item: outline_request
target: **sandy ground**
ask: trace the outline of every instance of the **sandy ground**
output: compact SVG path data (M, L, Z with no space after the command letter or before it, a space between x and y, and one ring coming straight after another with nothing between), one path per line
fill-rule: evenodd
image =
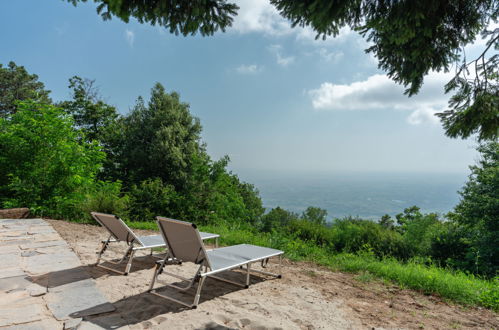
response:
M54 220L48 220L80 258L101 291L118 309L114 312L89 319L93 324L108 328L128 327L132 329L375 329L499 329L499 315L485 309L464 307L450 304L435 296L426 296L410 290L406 290L361 276L330 271L309 263L284 260L282 267L283 279L277 279L252 276L252 284L249 289L243 289L230 284L209 279L205 283L198 308L192 311L170 301L162 299L146 292L153 274L154 260L147 252L138 253L130 274L125 277L90 265L95 262L100 240L107 238L105 230L97 226L84 225ZM192 265L184 264L180 266L168 266L170 270L188 274L195 269ZM124 247L117 245L106 252L106 257L117 258ZM165 283L173 283L177 280L163 275L155 287L161 287ZM186 301L193 298L192 291L177 297ZM227 276L233 279L243 278L239 272L230 272ZM269 270L277 272L277 264L270 263ZM157 233L146 231L138 231L140 235ZM172 295L171 289L165 289Z

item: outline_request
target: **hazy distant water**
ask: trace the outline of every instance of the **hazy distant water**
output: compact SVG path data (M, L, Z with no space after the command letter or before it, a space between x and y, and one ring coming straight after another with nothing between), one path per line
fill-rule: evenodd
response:
M317 174L295 173L263 172L254 171L241 174L242 179L254 184L259 189L265 208L272 208L277 206L300 213L309 206L315 206L327 209L329 218L342 217L350 215L368 218L379 218L385 214L393 215L402 212L404 208L414 205L418 206L425 212L437 212L443 214L453 209L460 199L457 191L461 189L467 179L467 174L386 174L373 173L351 174Z

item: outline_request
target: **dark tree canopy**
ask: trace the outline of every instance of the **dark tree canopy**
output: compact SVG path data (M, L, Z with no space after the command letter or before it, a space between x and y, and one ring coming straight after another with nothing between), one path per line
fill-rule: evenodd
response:
M140 23L148 23L167 28L172 33L186 35L193 35L199 31L203 36L211 35L219 29L225 31L226 27L230 26L236 13L238 6L223 0L150 0L146 1L140 0L93 0L98 4L97 11L104 20L109 20L112 16L116 16L126 22L132 17L136 18ZM76 6L78 2L86 2L89 0L66 0Z
M11 115L16 112L17 108L16 102L19 101L31 99L37 102L47 104L51 102L49 95L50 91L46 90L44 84L38 81L38 76L34 74L29 74L23 66L17 66L12 60L5 68L0 63L0 117L5 117Z

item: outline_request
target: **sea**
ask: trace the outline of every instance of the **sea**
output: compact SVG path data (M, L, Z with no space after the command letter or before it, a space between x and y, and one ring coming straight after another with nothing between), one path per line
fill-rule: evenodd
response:
M425 213L434 212L443 215L452 210L460 200L458 192L465 184L468 174L464 173L353 173L346 172L338 173L318 173L267 171L244 171L239 176L244 181L254 184L259 191L264 207L268 210L277 206L301 214L307 207L312 206L323 208L328 211L328 220L350 216L376 220L387 214L393 216L402 212L405 208L416 205Z

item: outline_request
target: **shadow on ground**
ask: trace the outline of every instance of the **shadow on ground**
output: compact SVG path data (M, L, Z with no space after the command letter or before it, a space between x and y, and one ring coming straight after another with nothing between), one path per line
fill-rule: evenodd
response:
M84 317L84 321L86 321L107 329L111 329L139 323L153 319L157 316L165 314L177 313L190 309L172 301L159 297L148 292L144 292L139 294L124 298L112 303L117 308L114 312ZM256 284L268 279L257 275L252 274L250 289L245 289L235 285L209 278L205 282L201 295L199 308L202 308L203 303L217 298L221 299L222 304L227 303L227 299L223 297L230 293L242 290L251 290L251 285ZM165 282L161 280L154 286L159 289L158 293L165 294L174 298L188 303L192 303L197 288L197 284L185 292L181 292L170 287L164 286ZM245 272L235 271L229 271L223 274L223 278L238 282L244 283L245 277ZM205 329L229 329L213 323L205 325ZM83 310L72 314L71 317L77 317L88 314L88 310ZM175 282L176 285L185 286L186 282L182 281L180 282ZM101 306L92 306L92 309L97 309ZM167 322L167 315L165 315L165 322ZM165 276L160 277L160 279L165 279Z
M125 276L93 265L83 265L81 266L62 270L34 276L28 276L26 279L32 282L48 288L52 288L82 280L92 278L96 279L103 276ZM143 256L135 257L132 266L130 273L148 269L154 268L155 263L158 259L149 255L147 256ZM127 262L124 262L119 265L114 265L110 263L103 263L103 265L120 271L124 271Z

